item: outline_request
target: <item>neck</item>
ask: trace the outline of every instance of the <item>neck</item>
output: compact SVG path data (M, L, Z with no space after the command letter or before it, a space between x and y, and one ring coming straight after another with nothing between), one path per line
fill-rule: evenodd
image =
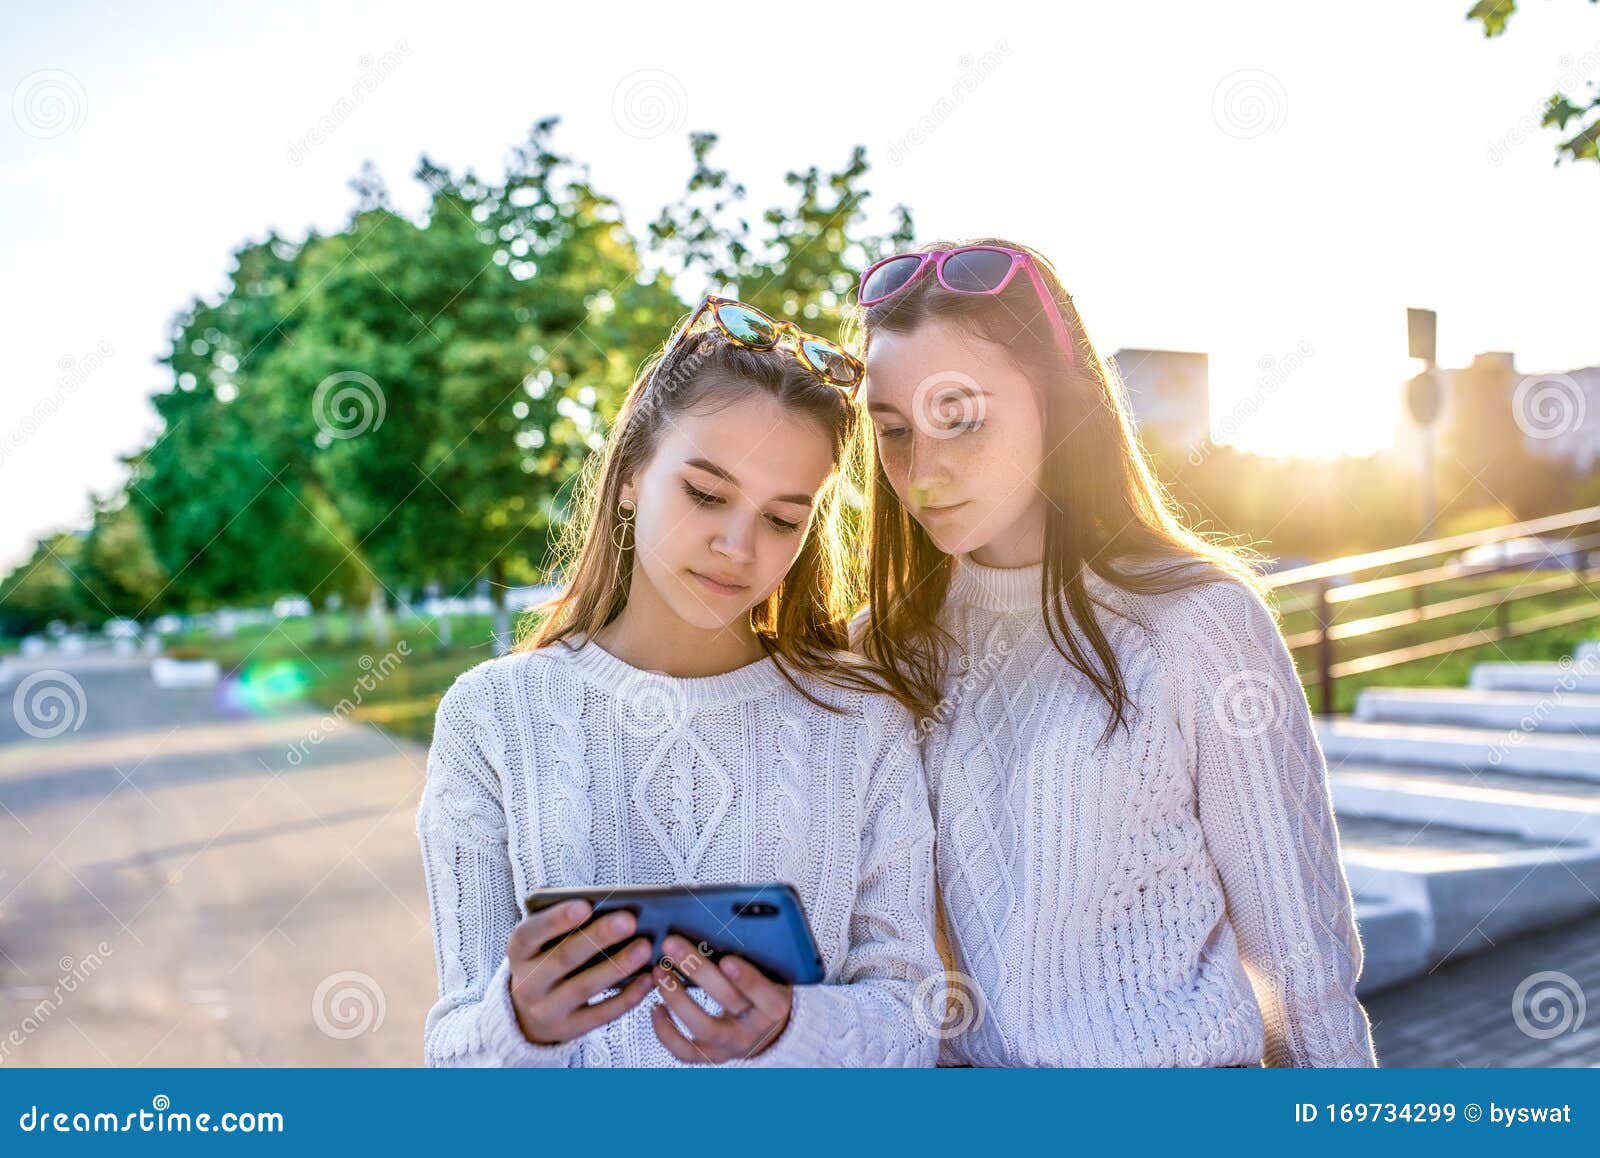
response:
M616 618L593 634L593 642L629 665L678 677L700 677L727 673L761 660L766 654L745 616L734 624L712 629L702 628L686 622L662 601L648 580L636 566L629 593L629 601Z
M982 566L998 568L1018 568L1032 566L1043 561L1045 519L1044 500L1039 496L1028 508L1024 514L992 539L969 553L971 559Z

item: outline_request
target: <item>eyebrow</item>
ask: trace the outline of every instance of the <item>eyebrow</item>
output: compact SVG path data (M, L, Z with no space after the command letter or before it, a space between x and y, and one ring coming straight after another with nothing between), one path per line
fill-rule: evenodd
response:
M708 472L736 486L739 482L731 473L714 463L704 458L695 458L687 461L685 465ZM790 494L776 497L773 501L808 506L812 506L812 497L805 494Z

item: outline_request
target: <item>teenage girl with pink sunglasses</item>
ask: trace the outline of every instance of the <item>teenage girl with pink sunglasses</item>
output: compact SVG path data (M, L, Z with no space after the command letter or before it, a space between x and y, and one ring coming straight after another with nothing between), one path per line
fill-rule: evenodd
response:
M953 998L943 1061L971 1065L1156 1066L1374 1066L1368 1020L1354 993L1363 960L1320 751L1298 676L1254 568L1242 553L1192 530L1155 479L1131 426L1120 386L1049 264L1032 249L993 239L892 256L866 270L860 283L867 370L864 398L876 432L869 512L871 606L855 623L859 648L895 673L902 692L927 708L921 726L937 828L937 878Z

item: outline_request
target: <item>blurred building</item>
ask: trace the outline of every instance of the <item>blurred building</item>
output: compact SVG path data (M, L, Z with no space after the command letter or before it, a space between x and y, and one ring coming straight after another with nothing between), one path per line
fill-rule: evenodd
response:
M1476 355L1466 368L1440 368L1441 406L1436 428L1441 433L1470 427L1480 433L1495 432L1509 444L1519 443L1534 455L1566 461L1581 472L1600 467L1600 365L1565 371L1524 372L1517 370L1512 352L1487 352ZM1412 419L1402 395L1396 426L1395 453L1403 462L1418 463L1420 430Z
M1142 433L1172 447L1197 447L1210 439L1208 357L1207 353L1145 349L1122 349L1113 353L1112 358L1125 385L1133 418Z

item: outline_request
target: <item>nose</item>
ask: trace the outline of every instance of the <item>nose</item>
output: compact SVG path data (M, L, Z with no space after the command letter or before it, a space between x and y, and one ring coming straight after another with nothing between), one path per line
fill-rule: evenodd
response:
M909 437L911 445L906 474L907 483L914 497L929 494L936 494L947 486L948 476L941 451L942 441L919 432L912 433Z
M735 563L746 564L754 560L755 520L750 514L731 510L721 524L711 543L711 550Z

